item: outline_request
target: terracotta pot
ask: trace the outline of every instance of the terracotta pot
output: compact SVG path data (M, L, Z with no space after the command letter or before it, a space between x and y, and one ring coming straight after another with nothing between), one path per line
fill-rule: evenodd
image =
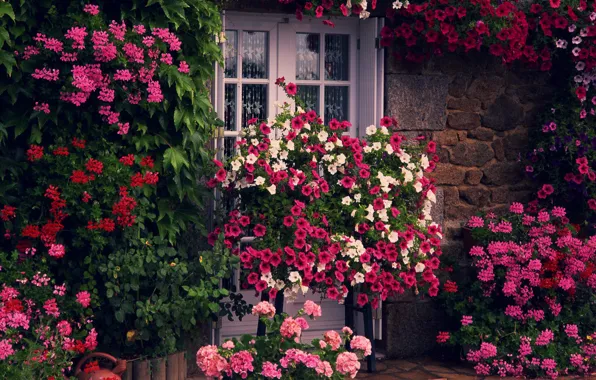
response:
M107 379L122 380L120 375L126 371L126 361L118 359L106 353L92 353L85 356L80 360L75 368L74 375L80 380L98 380ZM101 368L86 374L81 368L85 362L94 357L103 358L112 361L115 365L113 369L111 370Z

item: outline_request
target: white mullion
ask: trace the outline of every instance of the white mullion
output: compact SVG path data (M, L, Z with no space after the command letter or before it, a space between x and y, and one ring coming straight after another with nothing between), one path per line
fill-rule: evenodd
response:
M236 113L236 132L239 132L242 128L242 114L243 110L242 97L242 86L244 78L242 72L242 65L243 63L242 54L244 47L244 30L238 27L238 35L237 39L238 43L238 48L237 61L238 66L236 92L237 96Z
M323 32L319 35L321 36L320 47L320 77L319 75L320 80L319 103L320 117L325 124L328 121L324 119L325 109L325 100L324 102L326 77L325 66L326 55L325 50L325 39L326 33Z
M350 129L350 136L355 137L357 133L357 127L358 125L356 105L357 81L356 82L357 73L357 46L358 36L354 33L348 35L349 41L349 63L349 82L348 97L349 95L348 104L348 119L352 122L352 126Z

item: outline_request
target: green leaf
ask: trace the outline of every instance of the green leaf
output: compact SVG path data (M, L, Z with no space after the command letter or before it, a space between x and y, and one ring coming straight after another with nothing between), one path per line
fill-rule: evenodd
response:
M14 21L15 20L15 16L14 11L11 4L7 2L0 2L0 17L7 15Z
M124 312L121 310L119 310L115 312L115 317L118 322L122 323L124 320Z
M186 152L183 152L177 148L173 147L167 149L164 153L164 164L172 166L177 174L179 173L182 166L189 167L189 163Z
M0 50L0 64L4 66L5 66L6 69L9 76L11 76L13 67L16 65L16 61L14 55L6 51L2 50Z

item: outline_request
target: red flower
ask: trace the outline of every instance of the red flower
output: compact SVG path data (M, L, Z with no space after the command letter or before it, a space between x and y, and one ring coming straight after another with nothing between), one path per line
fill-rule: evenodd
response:
M84 203L88 203L92 198L90 195L90 194L85 191L83 194L82 199L82 200Z
M16 212L15 214L16 209L15 207L7 205L5 205L0 212L0 217L3 221L8 222L10 218L15 218L16 216Z
M282 77L277 78L275 84L278 85L282 85L285 81L285 77L282 76Z
M131 178L131 187L142 187L145 183L143 176L141 173L135 173Z
M260 224L257 224L253 229L254 235L258 237L260 237L264 236L267 230L265 226Z
M332 21L328 20L323 20L323 24L324 24L333 28L335 27L335 25Z
M323 16L324 8L321 6L317 6L317 8L315 10L315 15L317 18L321 18Z
M115 223L112 219L106 218L105 218L101 220L98 225L98 228L103 230L107 232L113 232L115 229Z
M40 230L38 226L30 225L28 225L23 228L21 235L24 237L29 237L35 239L36 239L41 235Z
M226 173L225 169L221 168L221 169L217 171L215 178L220 182L222 182L226 179L227 171Z
M492 44L489 49L489 53L495 56L499 56L503 55L505 51L502 45L498 44Z
M544 184L542 188L542 189L546 195L550 195L554 193L554 187L550 184Z
M381 126L388 127L392 126L393 122L393 121L390 117L386 116L385 115L382 119L381 117L380 124Z
M40 160L43 156L43 147L35 145L31 145L29 149L27 151L27 159L32 162Z
M103 164L101 161L91 158L87 161L86 165L86 169L90 172L92 172L98 174L102 174L103 170Z
M126 166L132 166L134 163L135 158L133 154L129 154L125 156L124 156L119 159L119 162Z
M143 167L147 167L152 168L154 167L154 163L153 159L149 156L145 156L141 161L140 165Z
M151 185L156 185L159 179L158 173L156 172L148 172L150 171L146 172L144 177L143 179L146 184Z
M561 0L550 0L550 4L552 8L559 8L561 3Z
M362 293L359 293L357 297L357 302L358 306L362 307L366 305L367 304L369 300L367 295Z
M354 178L353 178L349 176L344 176L340 181L341 185L346 188L348 189L352 188L355 182Z
M70 178L71 182L85 184L89 182L90 178L86 175L84 171L80 170L73 170L72 174Z
M587 92L585 87L583 86L579 86L576 90L576 95L579 100L584 101L586 98L586 94Z
M77 148L82 149L84 149L86 145L86 141L82 139L79 139L75 137L75 138L72 139L72 145Z
M290 82L290 83L287 84L285 89L287 94L290 96L295 96L297 93L297 87L295 83Z
M449 332L439 332L439 333L436 339L438 343L445 343L450 339L450 335Z
M59 147L55 149L54 148L53 154L56 156L68 156L69 154L68 148L66 147Z
M456 283L452 281L446 281L444 284L444 291L448 293L455 293L458 291L458 287Z

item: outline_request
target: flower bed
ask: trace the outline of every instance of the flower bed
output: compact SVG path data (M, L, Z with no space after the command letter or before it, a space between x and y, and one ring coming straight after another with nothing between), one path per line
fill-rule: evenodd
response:
M474 268L474 276L469 283L456 284L452 282L444 284L448 310L461 326L453 333L441 332L437 338L440 343L459 344L470 348L465 358L474 364L478 375L526 376L555 378L560 375L593 373L596 366L596 236L583 241L575 236L575 230L569 226L564 208L556 207L549 211L514 203L511 207L511 213L501 219L489 214L484 217L472 217L468 222L474 237L482 245L474 246L469 252Z
M307 316L313 319L322 315L320 306L308 300L296 316L277 315L273 305L265 301L254 306L252 313L258 316L268 327L268 335L257 337L247 335L227 341L218 347L212 345L201 347L196 354L197 364L207 377L233 379L317 379L321 378L336 379L354 378L360 369L360 359L371 354L371 342L365 337L353 335L350 328L344 327L341 333L327 330L322 339L315 339L309 344L301 343L301 333L309 328L308 321L302 316ZM348 343L353 352L346 351L345 347Z

